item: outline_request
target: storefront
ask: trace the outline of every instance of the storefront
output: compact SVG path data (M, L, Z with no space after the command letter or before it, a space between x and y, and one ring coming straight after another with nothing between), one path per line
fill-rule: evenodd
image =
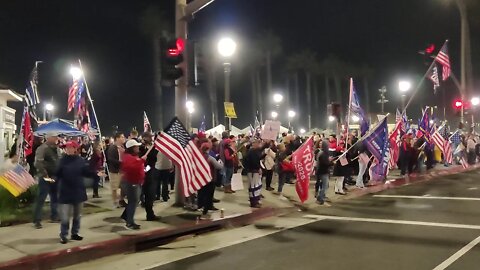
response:
M14 143L15 134L17 127L15 123L15 109L8 107L7 102L9 101L22 102L22 96L15 92L9 89L3 89L3 87L0 87L0 164L3 164L5 154L8 153L10 148Z

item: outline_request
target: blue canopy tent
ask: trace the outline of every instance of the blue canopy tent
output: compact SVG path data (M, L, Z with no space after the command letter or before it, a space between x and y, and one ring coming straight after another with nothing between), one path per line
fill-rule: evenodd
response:
M58 135L62 136L77 137L82 136L86 136L88 135L84 132L79 130L73 127L73 124L72 124L65 120L59 119L55 119L51 121L38 127L38 128L34 133L34 135L39 137L44 136L49 133L57 134Z

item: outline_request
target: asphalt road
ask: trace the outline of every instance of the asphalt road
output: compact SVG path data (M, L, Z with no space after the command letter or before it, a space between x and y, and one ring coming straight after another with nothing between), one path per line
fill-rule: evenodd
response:
M404 269L443 269L476 270L480 269L480 186L480 170L467 173L445 176L428 182L411 185L356 199L342 201L329 208L322 208L297 215L306 218L317 218L316 222L271 234L249 241L193 256L164 265L149 267L156 270L179 269L185 270L238 269L349 269L389 270Z

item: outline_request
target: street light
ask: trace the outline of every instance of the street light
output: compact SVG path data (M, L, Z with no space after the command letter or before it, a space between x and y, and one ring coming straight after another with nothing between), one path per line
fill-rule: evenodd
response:
M236 48L236 44L234 40L228 37L225 37L220 39L217 45L217 48L220 55L225 58L224 65L224 72L225 84L224 88L225 92L225 102L230 102L230 80L231 66L229 61L228 61L230 57L234 55ZM231 130L231 118L228 118L228 130ZM226 114L225 117L227 117Z
M51 115L54 109L54 105L50 103L46 103L48 104L45 104L43 114L43 120L46 121L47 119L47 113L48 111Z
M296 116L296 112L292 110L289 110L288 113L288 128L290 132L292 130L291 123L292 118L293 118Z
M283 100L283 95L282 95L278 93L277 93L273 95L273 99L276 104L278 104L282 102Z
M191 120L192 114L193 114L195 110L193 101L186 101L185 105L188 113L187 118L187 130L190 130L191 128Z
M70 73L74 80L78 80L79 79L83 76L83 72L80 68L76 67L74 67L74 66L70 68Z
M405 110L405 106L406 92L408 92L411 88L411 82L403 80L400 80L398 86L401 93L402 109L402 111Z
M480 103L480 98L478 97L473 97L471 100L471 105L473 106L471 115L472 121L472 132L474 132L475 124L474 120L474 116L476 109L476 108Z
M272 111L271 113L271 117L275 120L278 116L278 113L276 111Z
M476 106L480 104L480 98L478 97L473 97L471 100L471 104L474 106Z
M328 121L331 122L335 121L336 118L335 117L331 115L331 116L328 117Z
M306 132L307 131L303 128L300 129L300 134L305 134Z
M358 116L354 115L352 117L353 122L357 123L358 121L359 123L360 118Z

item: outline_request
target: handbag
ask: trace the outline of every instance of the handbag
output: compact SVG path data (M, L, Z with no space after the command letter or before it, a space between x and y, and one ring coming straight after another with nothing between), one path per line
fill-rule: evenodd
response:
M243 182L242 174L240 173L236 173L232 175L231 185L231 189L234 191L242 190L244 189Z

